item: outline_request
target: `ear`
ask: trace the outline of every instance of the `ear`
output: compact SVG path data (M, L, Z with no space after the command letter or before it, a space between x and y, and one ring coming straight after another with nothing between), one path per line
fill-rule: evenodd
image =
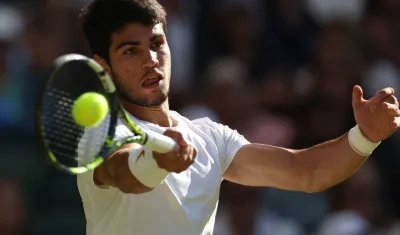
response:
M111 69L109 65L106 60L101 57L97 55L94 55L93 59L102 66L107 73L111 75Z

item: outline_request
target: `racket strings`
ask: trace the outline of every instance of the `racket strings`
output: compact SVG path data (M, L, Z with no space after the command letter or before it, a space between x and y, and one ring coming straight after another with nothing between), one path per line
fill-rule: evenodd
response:
M43 98L42 117L42 132L47 146L54 156L65 165L75 166L88 163L96 157L98 156L106 139L110 123L110 114L105 119L99 126L92 128L85 128L76 124L72 116L72 109L75 99L81 94L73 94L73 92L68 92L62 89L57 88L53 86L48 86Z

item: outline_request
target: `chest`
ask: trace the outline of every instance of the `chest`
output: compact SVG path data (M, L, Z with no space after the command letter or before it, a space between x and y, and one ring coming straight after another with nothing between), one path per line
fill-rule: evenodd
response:
M176 201L180 206L188 219L192 225L195 225L199 228L194 228L201 230L210 220L217 207L219 197L220 187L222 179L221 168L215 154L217 154L216 147L212 146L212 143L208 143L195 133L189 133L187 138L195 145L198 151L197 157L194 163L185 171L178 174L172 173L168 176L164 184L169 188L171 194L173 194Z
M203 131L188 125L182 123L177 129L181 132L185 139L196 147L197 151L197 155L194 163L186 170L180 173L171 173L166 179L165 183L181 205L201 204L202 202L210 200L218 200L220 186L222 178L222 174L218 154L218 148L209 136ZM153 125L146 125L142 128L162 133L166 130L162 128Z
M221 169L217 160L217 148L213 144L206 141L201 136L194 132L187 132L183 135L197 148L197 156L195 161L187 170L180 173L172 173L167 177L166 182L181 204L188 204L215 199L214 197L218 198L219 194L219 190L222 178Z
M164 184L173 195L179 203L181 205L189 210L197 210L197 208L203 208L206 210L213 210L218 200L220 187L222 179L222 175L219 157L218 147L206 132L196 128L190 124L181 122L177 129L179 131L183 134L184 138L196 147L197 151L197 155L194 163L186 170L178 174L176 173L171 173L166 179ZM153 125L143 125L142 128L147 129L161 133L165 132L165 128Z

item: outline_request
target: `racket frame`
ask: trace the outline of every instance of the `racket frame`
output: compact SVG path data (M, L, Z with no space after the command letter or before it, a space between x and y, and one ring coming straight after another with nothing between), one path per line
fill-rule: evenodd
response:
M58 169L70 173L74 175L81 174L94 169L103 163L106 156L102 156L100 153L86 164L81 166L71 167L73 166L66 166L61 163L50 149L46 140L42 117L43 119L43 101L47 87L52 81L56 73L66 64L75 61L81 61L86 63L97 75L109 97L107 99L109 103L110 114L110 125L103 147L106 149L112 149L114 146L113 138L115 133L115 125L117 122L117 115L113 115L113 113L118 112L118 107L119 105L115 96L116 89L110 77L100 65L92 59L78 54L68 54L59 57L54 61L51 67L51 74L47 78L42 85L42 88L39 93L39 97L37 102L36 125L36 132L38 133L41 144L48 157L49 163Z
M118 100L116 92L116 88L110 76L99 63L88 57L78 54L67 54L57 58L53 63L52 72L43 87L43 91L38 94L42 94L41 99L38 103L37 124L39 127L40 138L45 148L51 164L62 170L66 171L72 174L80 174L94 169L103 163L105 157L107 157L112 152L126 144L131 143L135 143L146 146L155 151L162 153L166 153L174 149L178 146L174 140L164 135L154 132L149 131L145 132L131 120L130 115L122 106ZM110 114L110 126L103 147L105 150L99 152L98 156L94 157L91 161L83 166L72 167L68 167L61 164L53 153L49 149L46 143L43 128L41 116L42 112L42 106L45 88L52 80L60 68L66 64L75 61L83 61L95 72L108 96L106 97L109 102ZM114 140L116 126L119 118L134 135L118 140Z

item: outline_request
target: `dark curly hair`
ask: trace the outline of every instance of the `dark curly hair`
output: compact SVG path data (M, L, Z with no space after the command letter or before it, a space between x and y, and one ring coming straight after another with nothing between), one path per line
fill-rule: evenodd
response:
M92 53L98 55L107 61L109 61L109 49L111 42L111 35L121 29L127 24L132 23L140 23L146 25L152 25L160 23L163 25L164 32L167 32L166 12L162 5L157 2L157 0L94 0L83 8L80 14L82 21L82 28L90 47Z

